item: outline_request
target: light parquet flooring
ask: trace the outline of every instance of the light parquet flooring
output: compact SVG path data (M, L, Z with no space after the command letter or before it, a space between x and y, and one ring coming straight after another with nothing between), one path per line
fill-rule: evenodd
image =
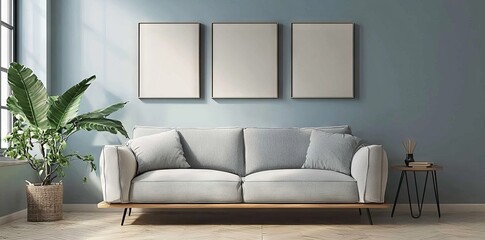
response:
M0 239L123 239L214 240L276 240L299 239L311 240L318 239L429 239L485 239L485 212L454 212L444 213L441 219L438 219L435 212L424 212L421 219L412 219L407 211L398 212L394 218L389 218L389 211L380 210L372 212L375 225L368 225L368 220L364 210L361 217L356 209L338 210L309 210L219 210L176 210L145 213L135 212L126 218L125 226L120 226L121 212L66 212L63 221L43 223L30 223L23 219L17 220L0 226Z

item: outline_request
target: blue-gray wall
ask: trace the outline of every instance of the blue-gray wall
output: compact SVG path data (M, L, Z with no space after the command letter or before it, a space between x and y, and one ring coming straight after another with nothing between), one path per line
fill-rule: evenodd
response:
M0 192L1 190L0 199L0 217L17 212L26 208L26 184L25 180L32 181L32 182L36 180L36 176L34 176L35 173L27 163L26 164L7 166L0 166Z
M83 78L96 74L98 79L87 92L83 103L82 112L120 101L130 101L126 108L117 115L130 130L135 124L141 125L206 127L225 126L321 126L341 124L350 124L355 134L373 143L383 144L388 152L391 164L402 163L404 156L401 141L409 137L417 140L416 159L440 163L446 167L439 175L442 203L485 203L485 154L484 147L485 123L485 27L485 1L426 0L317 0L244 0L181 0L163 1L107 0L53 0L51 9L52 35L51 67L52 71L51 88L54 94L59 94ZM276 100L211 100L211 63L210 24L218 21L267 21L280 23L280 98ZM322 99L316 100L290 100L290 23L299 21L354 22L358 27L358 98L349 100ZM145 21L202 22L202 100L137 100L137 23ZM88 184L82 184L81 177L88 173L86 165L74 163L65 178L66 203L94 203L101 200L99 178L92 173ZM99 154L102 145L118 143L125 140L108 134L81 133L71 138L71 147L85 153ZM389 201L395 192L398 174L391 171L387 196Z

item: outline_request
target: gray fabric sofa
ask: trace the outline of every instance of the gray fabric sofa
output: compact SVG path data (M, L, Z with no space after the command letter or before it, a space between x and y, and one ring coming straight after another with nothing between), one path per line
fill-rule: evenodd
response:
M288 203L310 204L321 203L383 203L388 175L388 163L386 153L380 145L365 146L358 150L353 158L349 175L327 170L307 169L301 168L305 160L312 128L212 128L208 129L186 128L178 128L185 157L192 168L186 169L168 169L151 171L136 176L137 166L135 156L127 146L105 146L102 151L100 161L100 172L104 202L109 204L124 203L138 204L149 203L187 203L194 204L211 203L216 204L239 203L243 204ZM170 130L173 128L136 127L133 134L134 138ZM339 126L335 127L323 127L318 129L335 133L351 133L349 126Z

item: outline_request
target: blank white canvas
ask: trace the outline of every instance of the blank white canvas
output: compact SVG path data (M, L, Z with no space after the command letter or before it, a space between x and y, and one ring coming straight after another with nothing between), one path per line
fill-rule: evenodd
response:
M354 98L354 72L353 39L354 25L350 23L348 24L327 24L311 23L307 24L299 23L292 24L292 98Z
M212 81L212 94L213 98L278 98L278 27L276 23L213 23L213 30Z
M198 23L141 23L139 26L139 98L200 98L199 45L199 30L200 28Z

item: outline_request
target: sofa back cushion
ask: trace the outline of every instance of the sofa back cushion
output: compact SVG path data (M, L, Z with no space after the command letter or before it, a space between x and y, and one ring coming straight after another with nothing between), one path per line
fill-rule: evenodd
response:
M147 136L140 137L127 142L127 146L132 150L136 157L138 167L137 170L137 175L148 171L163 169L190 168L190 166L187 162L184 156L183 148L180 142L180 135L174 130L164 132Z
M234 173L242 176L244 173L244 151L243 132L242 128L176 128L180 136L180 140L184 151L185 157L191 168L202 169L211 169ZM133 138L141 137L171 130L175 128L168 128L150 127L136 126L133 133Z
M335 126L333 127L303 128L248 128L244 129L244 137L246 166L245 170L246 175L256 172L267 170L280 169L297 169L301 168L306 158L307 151L310 141L311 130L316 129L331 133L338 133L351 134L351 130L349 126Z
M339 172L350 176L350 173L352 158L354 154L362 143L361 139L348 134L341 134L329 133L318 130L312 130L310 138L310 143L308 148L305 162L301 168L329 170Z

